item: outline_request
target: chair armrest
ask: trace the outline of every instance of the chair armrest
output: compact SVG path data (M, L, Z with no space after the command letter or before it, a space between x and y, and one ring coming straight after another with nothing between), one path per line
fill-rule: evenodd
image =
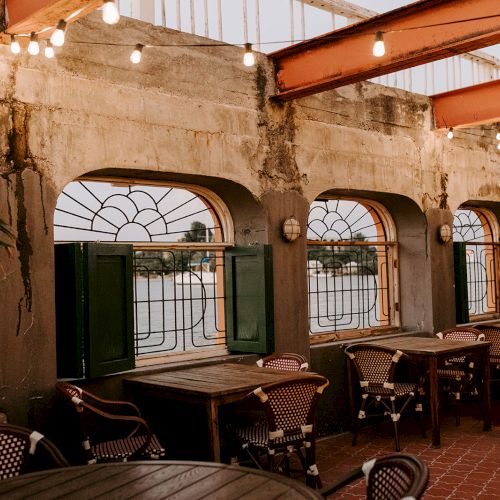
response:
M130 402L126 401L113 400L109 400L99 397L84 390L83 394L86 400L91 400L100 405L106 408L108 412L119 411L122 409L127 410L133 415L141 417L140 409L134 404Z
M330 495L335 492L358 479L364 477L364 473L361 467L355 469L333 483L324 487L318 491L319 494L326 498Z

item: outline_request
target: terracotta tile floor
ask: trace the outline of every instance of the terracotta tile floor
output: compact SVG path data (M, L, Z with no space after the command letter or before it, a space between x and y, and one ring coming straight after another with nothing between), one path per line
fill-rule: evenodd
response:
M493 401L493 428L492 432L484 432L475 407L464 404L460 426L456 427L452 410L448 416L443 415L441 422L441 448L435 449L430 445L430 428L425 439L421 437L417 423L411 416L400 422L400 431L401 451L417 455L426 462L430 470L430 481L423 499L500 499L500 401ZM360 431L357 446L351 447L351 434L347 433L319 439L317 445L317 462L324 486L371 458L394 452L393 444L392 423L382 424L378 432L374 427L366 427ZM365 498L364 480L359 480L329 498Z

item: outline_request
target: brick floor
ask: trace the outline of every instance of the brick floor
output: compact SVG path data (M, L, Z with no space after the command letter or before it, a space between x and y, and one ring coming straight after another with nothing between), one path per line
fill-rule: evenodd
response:
M400 422L400 431L401 451L419 456L428 465L430 472L430 481L423 499L461 499L465 500L478 499L500 499L500 401L493 401L493 430L485 433L475 407L464 405L462 413L461 425L457 428L453 414L441 416L441 449L433 448L430 442L430 428L425 439L421 437L418 424L410 416ZM319 439L317 446L317 462L324 485L330 483L369 459L394 452L393 443L392 424L388 422L382 425L379 430L372 426L361 429L356 447L351 446L351 434L347 433ZM333 495L329 498L349 499L365 498L365 486L362 479Z

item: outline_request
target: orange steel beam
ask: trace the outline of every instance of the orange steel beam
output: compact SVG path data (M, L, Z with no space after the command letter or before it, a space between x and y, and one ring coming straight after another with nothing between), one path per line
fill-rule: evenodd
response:
M276 82L280 92L276 97L283 100L294 99L378 76L488 46L500 42L500 0L424 0L412 4L269 54L277 66ZM384 34L386 54L378 58L372 55L375 34L378 30Z
M432 100L435 124L436 129L468 127L482 124L500 122L500 80L497 80L432 96Z
M51 33L60 19L64 19L69 23L74 21L86 15L103 4L103 0L6 0L6 4L9 21L7 31L10 34L28 34L32 32L40 33L40 38L48 37ZM42 31L47 28L52 28L45 31Z

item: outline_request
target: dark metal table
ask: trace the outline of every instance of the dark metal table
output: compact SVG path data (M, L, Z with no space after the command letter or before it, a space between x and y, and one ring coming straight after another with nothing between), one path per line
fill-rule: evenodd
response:
M272 498L301 499L315 499L322 498L318 493L299 482L279 475L249 468L216 463L202 462L150 461L144 462L113 463L70 467L28 474L0 481L0 497L11 500L32 498L39 500L59 498L70 499L92 499L103 498L107 500L132 498L151 499L171 498L191 500L203 498L228 500L235 499L268 499Z
M317 374L309 372L294 372L277 370L242 364L229 363L227 364L217 364L193 368L182 369L125 379L124 383L128 389L132 389L133 393L142 399L147 398L165 398L203 406L207 412L210 453L210 459L216 462L221 461L219 427L219 406L241 400L250 392L258 387L277 382L293 380L300 380Z
M430 337L398 337L367 342L367 344L381 346L402 351L415 361L427 364L429 376L429 384L432 433L432 444L436 447L440 447L440 437L438 387L438 377L437 370L439 362L455 356L474 355L479 358L482 370L483 422L484 431L491 430L490 370L489 355L490 342L482 342L447 340ZM351 403L353 401L351 392Z

